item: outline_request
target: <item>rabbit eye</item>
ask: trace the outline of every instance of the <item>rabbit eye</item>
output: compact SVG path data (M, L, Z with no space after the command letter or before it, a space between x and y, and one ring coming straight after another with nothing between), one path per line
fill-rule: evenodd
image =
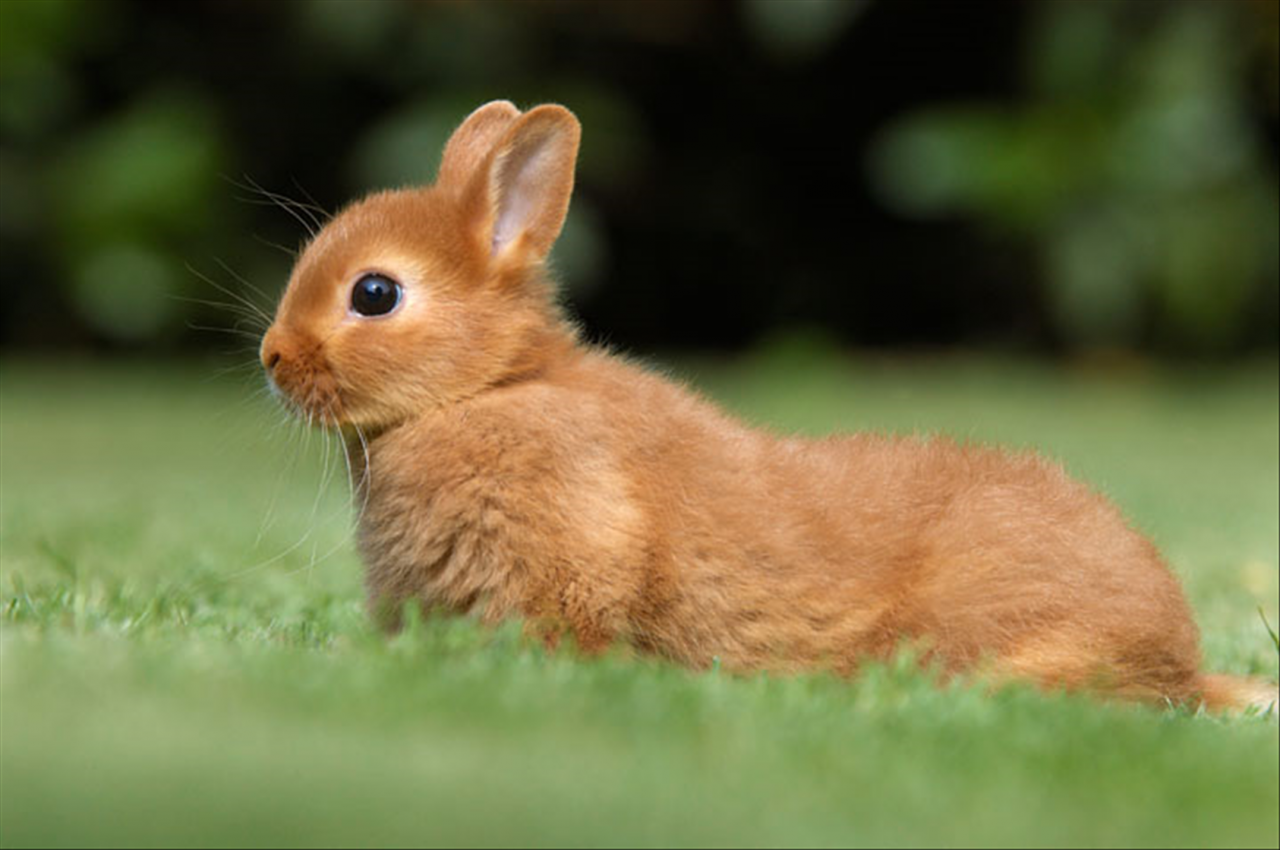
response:
M383 275L374 273L362 276L354 285L351 302L352 308L358 314L364 316L377 316L387 314L397 306L401 298L401 288L397 282Z

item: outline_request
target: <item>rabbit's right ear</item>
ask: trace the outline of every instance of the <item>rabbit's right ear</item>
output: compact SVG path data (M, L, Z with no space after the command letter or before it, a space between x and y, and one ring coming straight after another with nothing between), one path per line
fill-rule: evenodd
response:
M531 109L512 123L471 179L463 203L476 246L487 252L492 260L504 264L522 264L527 261L540 262L546 256L562 229L572 193L581 129L576 117L562 106L547 104Z
M437 185L447 185L459 189L464 187L509 128L520 116L520 112L510 101L498 100L486 104L473 111L454 132L446 145L436 181Z

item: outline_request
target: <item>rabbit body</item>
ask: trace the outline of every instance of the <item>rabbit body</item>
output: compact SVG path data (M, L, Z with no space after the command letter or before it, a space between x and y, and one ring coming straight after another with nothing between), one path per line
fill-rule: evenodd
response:
M499 101L475 111L449 140L435 185L373 195L340 212L304 250L260 352L273 386L297 409L345 434L362 505L358 533L371 607L390 623L407 600L496 622L516 616L552 644L568 633L586 652L621 643L692 666L788 671L819 666L846 672L911 640L948 671L979 669L1054 686L1088 688L1144 699L1203 700L1224 708L1274 700L1274 687L1245 679L1201 675L1197 629L1178 584L1151 545L1107 502L1039 457L929 439L857 435L810 442L750 429L672 381L581 342L557 305L543 265L568 209L579 136L578 121L561 106L542 106L524 113Z
M358 533L374 603L415 599L495 621L521 616L553 640L565 630L587 651L621 642L700 668L718 659L730 669L795 669L823 664L848 673L864 657L882 657L913 637L949 669L964 669L987 658L997 671L1067 686L1101 685L1125 693L1185 698L1194 692L1199 664L1196 630L1180 590L1150 544L1127 526L1114 508L1044 460L947 442L862 435L817 441L781 438L746 428L680 387L608 355L573 348L537 376L424 415L371 441L368 502Z

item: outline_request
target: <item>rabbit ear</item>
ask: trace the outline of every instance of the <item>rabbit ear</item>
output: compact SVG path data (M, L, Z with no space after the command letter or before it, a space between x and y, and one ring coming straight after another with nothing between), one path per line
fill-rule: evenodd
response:
M547 254L561 231L568 208L574 181L574 172L581 130L576 116L559 105L543 105L529 111L516 120L491 152L486 169L475 176L473 186L477 232L487 242L492 258L531 254L531 259L540 260Z
M437 176L437 185L465 186L503 135L520 116L519 110L509 101L497 100L486 104L473 111L454 132L446 145Z

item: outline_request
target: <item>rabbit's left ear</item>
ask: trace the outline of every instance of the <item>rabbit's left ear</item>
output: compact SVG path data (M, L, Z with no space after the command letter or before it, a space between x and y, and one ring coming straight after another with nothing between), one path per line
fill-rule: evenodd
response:
M519 110L509 101L497 100L486 104L474 110L452 134L444 151L435 184L463 188L503 135L520 116Z
M562 229L573 189L575 166L581 131L579 123L570 111L558 105L542 105L518 117L496 144L480 171L473 176L468 192L468 210L475 236L486 245L492 258L503 262L516 259L539 261L547 255Z

